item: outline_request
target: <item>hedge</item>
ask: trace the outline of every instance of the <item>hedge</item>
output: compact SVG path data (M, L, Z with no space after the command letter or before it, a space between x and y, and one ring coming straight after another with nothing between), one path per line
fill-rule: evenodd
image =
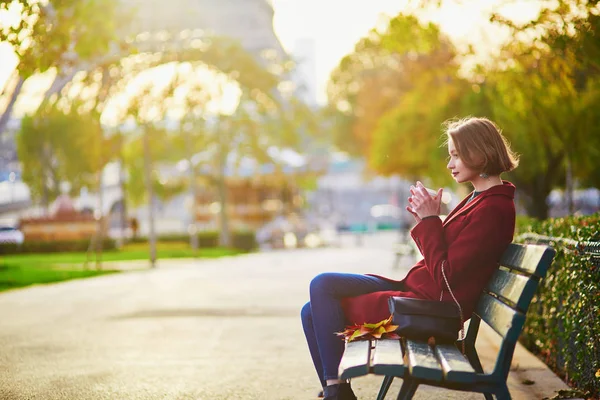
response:
M551 268L539 287L528 313L521 341L526 347L539 356L571 385L587 392L590 397L597 398L600 394L600 261L599 254L592 255L592 251L600 251L600 247L591 242L600 242L600 213L591 216L579 217L557 218L534 223L520 231L516 241L527 242L535 242L536 236L528 233L547 236L540 241L550 244L557 252Z
M0 255L5 254L36 253L63 252L86 252L90 244L89 240L65 241L54 241L50 242L40 241L26 241L20 245L12 243L0 243ZM231 239L232 243L231 247L237 249L245 251L250 251L257 248L257 244L254 232L250 231L232 232ZM204 231L198 233L198 242L200 248L209 248L218 247L219 239L219 232L213 231ZM158 242L190 242L190 235L180 234L171 234L158 236ZM103 250L114 250L116 246L115 240L111 239L105 238L103 242ZM148 243L148 237L139 237L131 240L132 243Z
M231 233L231 247L246 251L250 251L256 249L258 245L255 237L255 233L251 231L239 231ZM204 248L219 247L219 231L202 231L198 233L198 243L200 248ZM169 234L167 235L160 235L157 240L161 242L189 242L191 237L187 234ZM131 240L134 243L148 243L148 237L138 237Z
M19 245L14 243L0 243L0 254L42 253L65 252L83 252L87 251L90 244L89 240L54 241L26 241ZM116 246L114 239L105 238L103 241L103 250L114 250Z

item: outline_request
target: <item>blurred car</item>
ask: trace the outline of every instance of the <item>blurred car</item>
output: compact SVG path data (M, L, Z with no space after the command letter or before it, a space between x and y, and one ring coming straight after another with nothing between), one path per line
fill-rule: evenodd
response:
M24 241L24 234L18 229L14 227L10 226L0 226L0 243L9 243L22 244Z
M307 221L304 217L295 214L291 214L286 216L278 216L258 229L256 233L256 239L261 248L272 248L270 249L283 248L317 247L323 244L315 226Z

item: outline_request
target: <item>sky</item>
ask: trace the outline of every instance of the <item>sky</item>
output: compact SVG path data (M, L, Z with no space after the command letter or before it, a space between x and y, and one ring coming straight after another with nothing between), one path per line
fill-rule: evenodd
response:
M286 50L293 53L295 43L302 39L313 39L315 47L315 66L317 101L323 104L326 100L325 89L330 73L344 56L352 52L356 42L379 23L382 15L394 16L403 11L409 11L414 8L415 1L399 0L271 0L274 10L274 30ZM512 0L509 6L500 6L501 0L445 0L440 9L430 9L420 14L422 20L434 22L459 45L473 44L483 59L499 46L502 41L508 39L507 33L489 23L490 11L498 11L514 20L523 21L532 19L539 11L539 2L535 0Z
M274 30L284 48L292 55L300 40L314 44L314 82L316 101L323 105L326 101L326 84L331 72L345 55L353 51L355 43L380 22L383 15L393 16L402 11L410 10L414 0L307 0L270 0L274 10ZM440 9L432 9L422 13L420 18L438 23L443 31L447 34L459 45L473 44L479 51L483 57L498 46L501 41L507 39L506 33L489 24L488 17L491 10L497 10L514 19L526 20L533 18L538 11L539 4L538 0L512 0L509 7L498 8L501 0L445 0ZM16 64L16 59L6 44L0 43L0 83L4 82ZM46 90L40 85L31 85L36 87L27 93Z

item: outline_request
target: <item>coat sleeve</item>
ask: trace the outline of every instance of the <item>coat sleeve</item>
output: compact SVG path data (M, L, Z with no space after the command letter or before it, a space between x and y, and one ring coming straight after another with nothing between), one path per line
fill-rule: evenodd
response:
M444 262L444 270L450 283L464 279L468 280L475 274L482 274L481 266L488 265L495 265L508 245L512 240L514 228L514 212L507 208L497 204L488 204L474 209L467 214L464 227L456 237L446 237L442 223L439 218L429 218L421 221L410 233L422 252L428 271L440 291L447 288L441 270Z

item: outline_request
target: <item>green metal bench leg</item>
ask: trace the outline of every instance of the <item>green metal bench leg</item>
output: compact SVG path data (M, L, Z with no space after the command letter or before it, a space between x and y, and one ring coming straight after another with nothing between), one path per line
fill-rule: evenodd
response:
M500 400L511 400L511 398L510 393L507 386L506 385L502 385L504 386L499 387L495 394L497 399Z
M392 376L385 376L382 382L377 398L377 400L384 400L387 393L393 381L394 377Z
M470 346L466 346L466 356L476 372L480 373L484 373L480 360L474 347ZM486 400L493 400L493 397L491 393L483 393L484 396Z
M482 373L484 372L479 358L476 352L475 348L468 346L466 348L466 355L474 370L478 373Z
M416 380L410 379L404 379L403 383L398 395L397 400L408 400L412 399L419 385L419 384Z

